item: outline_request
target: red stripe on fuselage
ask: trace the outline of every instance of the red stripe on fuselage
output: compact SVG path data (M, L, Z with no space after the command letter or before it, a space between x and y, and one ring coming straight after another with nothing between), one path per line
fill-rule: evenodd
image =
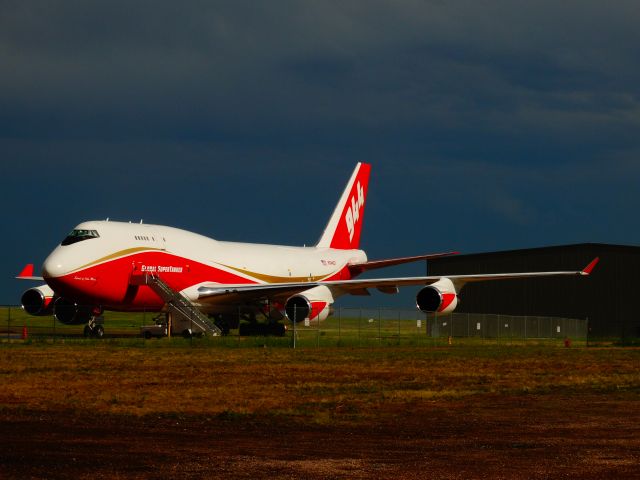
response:
M59 295L82 304L103 306L113 310L160 310L164 305L162 299L147 285L131 285L130 278L132 274L140 274L145 272L156 273L173 289L179 291L202 282L214 282L222 284L256 284L261 283L209 265L161 251L148 251L115 259L59 277L45 278L50 287ZM353 278L351 273L346 266L325 280L347 280Z
M134 272L139 273L143 272L156 273L174 290L179 291L202 282L214 282L226 284L252 284L257 282L224 270L165 252L157 251L149 251L108 261L61 277L46 278L47 282L56 293L80 303L103 305L128 310L161 308L164 303L157 294L146 285L138 286L130 285L130 277Z

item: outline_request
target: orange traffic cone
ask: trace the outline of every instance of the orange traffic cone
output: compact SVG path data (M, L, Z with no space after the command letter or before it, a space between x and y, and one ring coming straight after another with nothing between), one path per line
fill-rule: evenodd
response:
M25 340L28 338L28 334L26 325L23 325L22 334L22 339Z

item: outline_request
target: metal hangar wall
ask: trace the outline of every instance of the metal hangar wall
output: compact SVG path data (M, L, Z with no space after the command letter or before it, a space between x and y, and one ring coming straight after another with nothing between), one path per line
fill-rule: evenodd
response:
M454 256L430 260L428 264L428 275L523 272L534 271L578 270L583 268L595 257L600 257L600 262L589 277L572 277L495 281L467 284L459 295L460 303L456 311L470 313L490 313L516 315L560 316L570 318L588 318L590 335L608 337L640 337L640 316L637 311L638 275L640 268L640 247L606 244L587 243L581 244Z

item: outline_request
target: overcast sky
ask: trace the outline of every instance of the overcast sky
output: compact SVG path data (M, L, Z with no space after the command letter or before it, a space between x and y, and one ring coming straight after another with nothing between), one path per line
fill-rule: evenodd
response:
M637 1L374 1L212 1L168 2L0 1L0 202L3 220L0 303L17 303L26 283L12 279L26 262L40 265L50 250L80 221L106 218L172 225L220 239L296 245L315 244L357 160L373 164L362 244L371 259L456 249L466 253L585 242L639 244L640 114L640 7Z

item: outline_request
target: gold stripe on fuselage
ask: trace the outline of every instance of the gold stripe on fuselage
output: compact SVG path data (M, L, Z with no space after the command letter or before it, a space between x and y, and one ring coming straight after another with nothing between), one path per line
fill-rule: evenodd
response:
M159 248L143 247L135 247L133 248L121 250L93 261L81 266L74 270L74 272L106 261L122 257L136 253L144 251L163 251Z
M248 276L252 277L267 283L287 283L292 282L292 283L315 282L322 280L329 277L334 274L315 276L296 277L286 276L278 276L263 274L223 264L219 264L225 267Z
M254 278L266 283L286 283L293 282L297 283L308 282L316 282L327 278L335 274L335 272L325 275L298 277L269 275L260 273L223 264L220 265L237 272ZM72 273L95 265L101 263L133 254L145 251L165 251L161 249L149 247L134 247L127 249L121 250L105 256L83 265L74 270Z

